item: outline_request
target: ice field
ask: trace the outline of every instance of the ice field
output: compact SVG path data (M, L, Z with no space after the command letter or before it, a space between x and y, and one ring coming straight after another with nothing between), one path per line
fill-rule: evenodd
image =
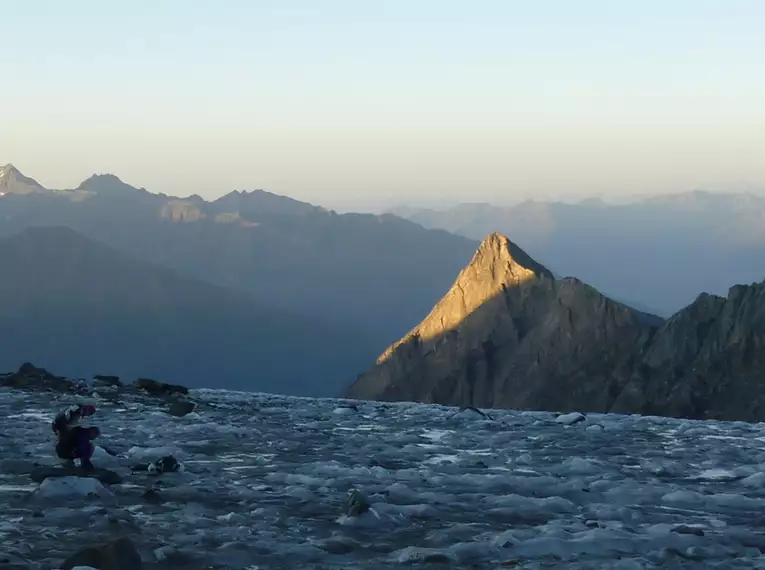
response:
M50 423L55 412L79 398L0 390L0 505L0 551L8 568L60 569L62 561L81 547L128 536L139 549L145 568L219 568L223 569L552 568L633 570L644 568L765 568L765 428L762 424L703 422L631 416L589 415L584 421L567 425L575 416L491 411L489 419L471 410L414 404L352 403L204 390L191 391L198 410L181 418L168 415L161 400L133 395L110 399L89 398L99 409L89 422L102 428L99 443L122 454L116 458L99 449L93 463L122 473L124 483L106 487L91 479L50 479L39 485L29 478L33 465L55 465ZM130 472L132 464L169 453L182 462L184 471L157 476ZM354 488L366 498L370 508L350 513L345 502Z

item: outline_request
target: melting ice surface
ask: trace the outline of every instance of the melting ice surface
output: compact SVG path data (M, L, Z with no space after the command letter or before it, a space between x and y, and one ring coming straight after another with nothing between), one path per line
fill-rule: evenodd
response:
M690 421L631 416L590 415L585 422L568 425L556 422L553 414L492 411L492 421L473 412L431 405L362 403L354 410L335 400L315 400L215 391L192 391L201 406L184 419L168 416L158 401L129 396L113 402L104 400L92 422L102 427L103 444L124 454L119 459L99 452L95 462L123 473L125 481L105 493L95 489L58 493L32 483L28 475L32 463L54 464L49 421L56 410L72 402L72 398L4 391L0 393L1 478L0 549L13 561L22 561L32 568L58 568L64 557L89 544L128 535L139 548L148 568L314 569L457 568L550 568L630 570L644 568L765 568L760 549L765 547L765 425ZM156 478L129 472L131 464L169 452L183 462L185 471ZM349 489L358 488L371 502L371 510L359 516L345 516L344 505Z

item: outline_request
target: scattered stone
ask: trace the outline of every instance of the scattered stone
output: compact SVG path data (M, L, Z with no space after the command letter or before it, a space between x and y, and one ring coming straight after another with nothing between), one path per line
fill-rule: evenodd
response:
M173 416L178 417L182 417L193 412L197 406L194 402L186 400L176 400L171 403L169 407L168 413Z
M146 471L151 474L158 475L165 473L176 472L182 469L181 463L172 455L168 455L150 463L146 466Z
M78 567L86 566L100 570L141 570L143 566L140 555L132 541L128 538L121 538L105 545L88 547L80 550L66 559L61 566L61 570L73 570Z
M346 515L350 517L354 516L358 516L369 511L370 505L368 501L361 492L356 489L352 489L349 493L346 503Z
M189 391L187 387L179 385L169 384L146 378L139 378L135 383L135 387L144 391L153 396L168 396L172 394L182 394L186 395Z
M93 378L93 386L119 388L124 387L118 376L102 375L95 375Z

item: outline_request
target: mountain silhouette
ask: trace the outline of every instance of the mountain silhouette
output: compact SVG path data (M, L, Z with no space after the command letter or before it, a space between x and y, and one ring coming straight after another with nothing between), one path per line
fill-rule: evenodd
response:
M390 344L426 313L435 299L439 298L465 258L476 248L478 242L440 230L428 230L414 223L392 215L343 214L263 191L234 191L210 202L196 196L187 198L171 197L134 187L109 174L94 175L74 189L24 195L4 195L0 201L0 235L12 235L30 227L45 225L69 227L86 236L149 262L168 267L207 282L244 293L262 304L330 322L361 328L383 339L382 346Z

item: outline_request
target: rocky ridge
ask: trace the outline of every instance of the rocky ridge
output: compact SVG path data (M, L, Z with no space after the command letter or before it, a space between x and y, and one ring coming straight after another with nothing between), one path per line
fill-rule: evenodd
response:
M383 354L372 369L361 375L345 394L353 399L406 400L464 406L547 410L640 413L681 417L756 420L765 419L765 388L761 381L765 368L765 284L733 287L728 298L705 295L666 321L611 300L575 278L557 279L503 235L491 234L482 243L469 265L460 273L454 285L423 322Z

